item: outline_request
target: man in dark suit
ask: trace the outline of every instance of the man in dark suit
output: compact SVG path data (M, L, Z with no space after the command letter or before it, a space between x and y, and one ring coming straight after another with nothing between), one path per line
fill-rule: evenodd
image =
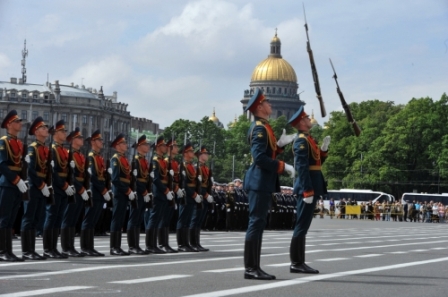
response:
M250 111L254 116L254 120L251 124L247 137L250 145L253 162L246 173L244 181L244 190L248 193L249 207L249 222L245 240L244 257L244 261L245 269L244 278L249 279L272 280L276 277L268 274L260 268L260 256L263 232L266 225L268 211L270 207L272 199L272 193L280 191L279 179L278 175L284 172L288 172L292 176L294 176L294 167L276 159L276 156L283 151L282 147L293 141L294 136L283 134L278 142L269 123L268 119L272 111L271 105L258 87L246 106L245 111Z
M316 142L309 134L309 130L312 126L309 116L305 112L303 106L291 117L288 123L292 126L297 129L298 133L297 137L294 141L293 147L295 166L298 176L294 184L294 194L297 195L297 217L291 242L290 251L291 264L290 269L290 273L319 273L319 271L312 268L305 264L305 238L312 221L317 199L327 193L325 182L321 170L321 165L325 161L330 140L329 135L324 138L323 145L319 148Z

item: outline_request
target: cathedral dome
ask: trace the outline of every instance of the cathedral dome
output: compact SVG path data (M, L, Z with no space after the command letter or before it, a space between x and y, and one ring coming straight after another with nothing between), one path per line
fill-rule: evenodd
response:
M293 68L287 61L282 58L281 53L281 42L279 37L277 37L277 32L272 39L270 45L270 54L267 59L260 62L255 68L252 74L251 82L262 81L273 81L290 82L297 83L297 79L296 74Z
M215 123L216 124L220 123L219 122L219 119L217 118L215 113L215 109L213 109L213 113L212 116L209 117L209 121L211 121Z

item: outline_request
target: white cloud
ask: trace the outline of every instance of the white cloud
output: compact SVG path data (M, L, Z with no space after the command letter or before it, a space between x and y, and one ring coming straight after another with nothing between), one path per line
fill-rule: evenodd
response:
M0 69L3 69L9 67L11 64L11 62L9 58L5 54L1 53L0 54ZM1 78L0 80L2 80Z

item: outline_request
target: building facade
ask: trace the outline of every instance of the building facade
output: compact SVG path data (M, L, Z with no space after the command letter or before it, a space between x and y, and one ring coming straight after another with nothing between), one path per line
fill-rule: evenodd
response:
M299 86L297 82L296 74L292 66L286 60L282 58L281 51L281 42L276 33L270 43L270 53L267 58L259 63L255 68L252 74L250 85L250 89L244 91L244 98L241 100L243 111L254 92L257 87L263 90L266 97L270 101L272 108L272 113L271 118L276 119L283 115L288 118L294 114L300 106L305 105L297 92ZM246 116L250 117L249 112Z

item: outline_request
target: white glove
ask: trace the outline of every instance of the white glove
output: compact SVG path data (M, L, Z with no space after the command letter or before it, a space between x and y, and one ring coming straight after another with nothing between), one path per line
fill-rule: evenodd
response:
M285 164L285 169L284 169L289 175L290 173L291 178L294 178L295 176L295 172L294 167L286 163Z
M134 169L133 172L134 177L138 176L137 175L137 169Z
M131 191L128 196L131 201L135 199L136 197L136 196L135 192Z
M172 177L174 176L174 170L171 169L169 172Z
M81 194L82 199L85 201L87 201L89 198L89 196L86 190Z
M201 181L202 183L202 176L201 175L197 175L199 176L197 177L200 183Z
M186 196L186 192L185 189L182 189L183 196L185 197Z
M179 188L177 192L176 193L178 197L179 198L183 198L184 197L184 193L183 193L182 189Z
M150 176L153 180L154 176L154 174L153 170L150 174Z
M75 162L72 160L70 163L70 166L73 170L75 167Z
M213 185L214 181L214 178L212 176L211 179L210 179Z
M330 143L331 138L330 136L326 136L323 140L323 145L322 143L321 150L323 151L327 151L328 149L328 147Z
M202 196L198 194L197 194L195 198L195 200L197 203L201 203L202 201Z
M222 205L221 208L221 210L224 210L225 209L225 205Z
M174 206L174 210L177 210L178 208L177 203L175 203Z
M182 172L183 177L186 177L186 173L187 172L183 171Z
M25 157L25 162L30 163L30 157L31 156L27 155Z
M26 184L21 178L18 183L16 185L21 193L25 193L28 189Z
M308 204L311 204L313 201L314 196L310 196L312 197L303 198L303 201Z
M106 192L103 196L103 197L106 201L110 201L111 200L111 196L110 196L109 192Z
M49 197L50 196L50 192L48 187L45 183L45 185L41 190L42 194L46 197Z
M207 202L212 203L214 202L213 196L212 195L208 195L207 200Z
M92 173L92 171L90 167L87 169L87 170L90 176Z
M286 131L287 130L283 129L283 132L280 138L277 142L277 144L279 147L283 147L290 143L294 140L296 134L286 135Z
M147 194L143 197L145 203L148 203L150 201L150 197L149 193Z
M170 191L166 194L166 196L169 202L170 201L174 198L174 197L173 193Z
M53 159L50 163L52 167L53 169L54 167L54 163Z
M108 168L107 170L110 175L112 175L112 171L113 173L112 168Z
M75 192L72 187L73 186L69 186L65 189L65 193L69 196L73 196L75 193Z

